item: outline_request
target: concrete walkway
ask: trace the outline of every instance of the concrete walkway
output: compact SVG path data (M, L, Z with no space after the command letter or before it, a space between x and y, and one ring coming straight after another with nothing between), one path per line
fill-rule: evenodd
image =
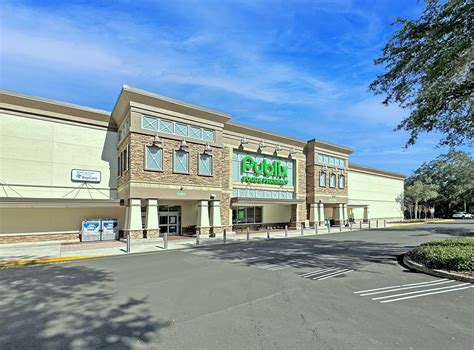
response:
M0 245L0 266L10 263L26 264L31 263L29 260L35 260L34 263L39 263L43 260L50 262L52 257L56 261L67 260L71 260L76 258L106 256L119 255L127 254L127 247L125 239L120 241L111 241L76 243L56 241L58 242L52 242L4 244ZM164 243L163 238L153 239L136 239L131 241L131 253L155 252L191 248L196 247L196 238L192 237L171 237L168 241L168 249L164 249ZM288 230L288 234L286 237L284 230L271 230L270 235L271 239L281 239L299 237L301 236L301 230ZM219 234L213 238L200 236L199 246L205 246L223 244L223 234ZM226 244L242 242L247 240L246 231L239 233L232 232L227 234ZM332 226L329 233L327 227L318 227L317 235L351 231L348 227L342 228ZM267 240L267 232L264 231L250 233L250 241L263 240ZM316 233L314 228L304 229L303 235L315 235ZM360 230L360 224L353 225L352 231ZM398 224L387 224L386 227L394 227ZM361 229L368 229L368 224L364 224ZM383 222L380 222L379 228L383 228ZM372 228L377 227L373 221Z

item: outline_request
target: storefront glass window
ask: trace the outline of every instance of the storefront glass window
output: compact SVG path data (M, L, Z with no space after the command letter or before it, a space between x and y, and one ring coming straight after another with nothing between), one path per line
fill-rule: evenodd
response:
M332 188L336 187L336 174L331 174L330 177L330 187Z
M185 151L180 150L176 150L178 151L175 151L174 164L174 171L178 173L189 173L189 153Z
M234 207L232 211L232 224L253 223L262 223L262 207L256 207L250 206L252 207Z
M212 156L208 154L204 153L199 155L199 175L204 175L211 176L213 168L212 163Z
M154 146L146 146L145 161L145 169L148 170L162 171L163 169L162 149L158 147Z
M320 187L326 187L326 173L324 172L320 172L320 179L319 183Z

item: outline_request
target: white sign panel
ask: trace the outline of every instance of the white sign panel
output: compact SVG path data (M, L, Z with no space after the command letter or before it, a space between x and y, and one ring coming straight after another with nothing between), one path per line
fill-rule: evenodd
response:
M76 182L89 182L100 183L101 181L101 173L100 171L88 170L72 169L71 174L71 181Z

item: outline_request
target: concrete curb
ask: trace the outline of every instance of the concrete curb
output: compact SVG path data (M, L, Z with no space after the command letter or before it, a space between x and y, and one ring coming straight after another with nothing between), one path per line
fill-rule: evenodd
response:
M457 280L464 282L474 283L474 277L472 277L456 273L449 272L447 271L427 268L427 267L416 262L410 259L407 254L404 254L403 259L403 263L409 268L416 271L431 275L438 277L446 278L450 279Z
M24 266L54 263L72 261L77 260L81 260L105 257L109 255L96 255L94 256L74 256L64 257L42 258L35 259L17 260L4 262L0 262L0 267L13 267Z

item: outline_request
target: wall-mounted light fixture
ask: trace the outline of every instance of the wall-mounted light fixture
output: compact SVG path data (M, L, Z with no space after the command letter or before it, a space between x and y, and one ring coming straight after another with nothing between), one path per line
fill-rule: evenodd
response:
M282 150L282 148L278 143L275 147L275 152L278 152Z
M242 137L240 141L240 145L244 145L249 143L249 141L245 138L247 137Z
M264 141L260 141L258 147L259 145L259 149L263 149L263 148L267 147L267 146Z
M291 147L289 153L291 155L295 154L296 153L298 152L296 151L295 147Z
M180 146L181 151L182 150L188 148L188 147L187 143L185 139L182 139Z
M212 152L212 148L208 142L205 146L204 151L204 153L208 154Z
M161 144L162 142L162 141L159 136L158 134L155 134L154 138L152 142L152 144L156 146L157 145Z

